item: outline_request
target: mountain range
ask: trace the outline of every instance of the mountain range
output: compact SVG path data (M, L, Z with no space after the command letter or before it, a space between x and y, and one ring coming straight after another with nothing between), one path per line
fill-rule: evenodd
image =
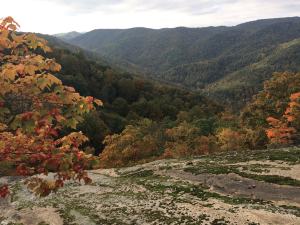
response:
M252 95L263 89L263 82L271 78L274 72L283 72L287 70L297 73L300 67L299 53L300 47L300 17L285 18L267 19L248 22L231 27L222 26L216 27L192 28L182 27L162 29L153 29L140 27L127 29L97 29L68 39L62 38L68 43L79 47L88 50L93 59L102 60L109 64L114 64L118 70L126 70L136 75L145 76L165 82L204 94L236 109L244 108L246 102L251 100ZM65 34L68 38L72 34Z

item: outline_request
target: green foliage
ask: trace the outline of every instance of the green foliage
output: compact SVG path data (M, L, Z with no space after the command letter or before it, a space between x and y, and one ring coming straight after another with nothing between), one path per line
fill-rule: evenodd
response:
M194 106L192 109L191 109L189 113L190 121L192 121L203 118L204 116L205 118L205 115L202 109L199 105Z
M110 129L108 127L105 123L100 117L99 112L94 111L90 113L83 115L83 117L84 121L82 123L78 124L77 129L82 131L84 135L88 137L90 142L82 146L86 146L88 145L92 146L96 149L95 150L94 154L97 155L101 152L104 147L103 143L102 142L105 138L105 137L111 133Z
M78 92L82 95L89 95L101 99L104 103L104 107L98 108L99 113L87 117L87 121L79 124L79 129L90 138L98 141L91 141L88 145L95 149L95 154L100 153L104 148L103 142L105 135L119 134L124 130L126 125L133 124L137 122L140 118L149 118L154 121L161 122L166 116L172 121L176 120L178 114L180 109L184 109L187 113L194 107L195 115L197 115L196 109L200 106L203 111L203 117L208 117L222 111L223 107L219 104L200 95L165 85L161 86L157 85L153 85L150 81L139 78L135 78L128 73L122 73L102 63L87 59L84 55L84 51L79 51L75 53L59 48L53 48L53 52L48 53L43 55L48 58L55 58L62 66L62 70L53 75L62 80L63 84L75 87ZM104 130L96 127L104 123ZM68 131L64 130L59 133L66 135ZM92 126L87 124L96 123ZM94 120L89 117L94 117Z
M212 117L208 119L205 118L196 120L192 122L191 121L191 125L193 125L201 130L201 135L207 136L211 135L215 135L214 134L216 127L217 118L216 117Z
M153 30L142 28L137 28L125 30L97 30L74 38L71 42L84 48L89 49L113 60L115 64L139 74L143 73L153 80L158 79L205 94L237 110L243 108L253 95L263 88L263 82L271 78L274 72L284 72L288 69L293 72L297 72L300 64L299 57L300 43L299 45L300 26L298 18L286 18L251 22L234 27L223 27L189 28L181 27L170 29ZM99 39L100 35L104 39Z
M113 101L112 106L114 107L114 111L120 115L120 116L125 117L127 116L128 111L128 107L127 103L123 98L119 97L117 98Z

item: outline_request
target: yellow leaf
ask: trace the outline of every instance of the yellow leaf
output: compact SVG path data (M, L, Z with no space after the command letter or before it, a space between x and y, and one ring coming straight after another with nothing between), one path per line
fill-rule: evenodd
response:
M50 70L55 71L59 71L61 69L61 65L57 63L53 62L50 62L49 66L50 68Z
M2 36L3 38L7 38L10 31L8 30L2 30Z
M25 66L25 70L24 68L25 73L26 73L33 76L34 74L35 76L35 71L39 70L36 66L32 65Z
M61 80L60 80L51 74L48 74L48 78L50 81L52 85L54 83L58 84L62 85L62 84Z
M6 27L14 31L18 28L13 24L10 24Z
M45 53L48 52L52 52L52 49L45 45L44 44L43 49Z
M28 184L27 188L30 188L32 191L37 185L37 183L31 183L29 184Z
M39 195L41 195L43 192L42 188L38 187L40 188L36 188L34 191L36 196Z
M75 89L73 87L65 86L64 85L64 89L65 89L71 92L75 92Z
M44 57L40 56L42 55L38 55L34 57L34 60L37 61L43 61Z
M68 122L68 126L69 126L74 129L76 129L76 124L77 126L78 122L75 118L72 118L67 121Z
M55 186L55 182L47 181L48 186L52 188L56 187Z
M32 42L36 41L37 37L35 34L30 34L25 38L29 41Z
M14 40L18 43L22 43L23 37L24 36L18 36L13 33L11 35Z
M37 83L42 90L47 86L51 86L48 84L50 84L50 80L46 79L48 78L41 77L39 78L38 79Z
M2 74L4 75L6 79L15 80L15 78L17 75L17 74L16 70L10 70L6 69L4 70L3 70Z
M73 93L73 97L77 100L79 100L81 96L80 97L79 93ZM81 108L82 108L82 107L81 106Z

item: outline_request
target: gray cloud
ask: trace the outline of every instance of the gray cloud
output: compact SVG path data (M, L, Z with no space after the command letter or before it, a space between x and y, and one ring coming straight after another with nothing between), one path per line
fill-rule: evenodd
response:
M249 18L255 16L255 18L266 18L266 16L273 17L289 16L292 13L299 12L300 8L300 2L298 3L294 0L246 0L83 0L41 0L45 2L49 2L63 6L67 9L66 12L69 16L74 16L88 14L110 15L113 14L142 13L146 12L150 13L154 12L169 13L180 13L189 16L199 17L207 15L211 15L217 18L220 17L219 12L225 20L233 15L234 15L234 19L245 17Z
M219 25L232 26L242 23L259 19L285 17L300 16L300 1L290 0L28 0L46 4L57 10L57 19L62 31L65 31L65 26L69 30L90 30L100 28L127 28L141 26L152 28L173 27L183 26L192 27L221 26Z
M123 10L128 10L132 13L133 12L148 11L166 11L189 12L199 14L199 10L204 12L211 11L206 8L213 8L220 7L227 4L231 4L236 2L240 0L187 0L189 1L183 0L150 0L152 1L146 0L84 0L86 1L78 0L35 0L38 1L49 2L57 4L63 6L67 6L70 13L86 14L87 13L99 12L99 10L104 12L108 10L111 12L120 12L127 13ZM123 5L127 8L120 8L119 5Z
M101 7L105 7L104 8L121 4L124 2L129 1L127 0L79 0L36 0L34 1L54 3L61 6L65 6L68 7L68 13L71 14L87 14L95 12L101 11Z
M183 13L190 15L199 16L209 14L213 14L223 10L223 13L225 8L229 12L236 9L242 14L252 11L253 12L260 11L261 8L264 13L259 16L263 17L264 14L275 13L279 10L283 13L289 11L294 12L296 8L299 12L300 6L300 2L298 3L294 0L251 0L83 0L35 0L37 1L50 2L67 7L68 11L67 13L71 15L83 14L98 13L108 14L115 13L124 13L149 12L155 11Z

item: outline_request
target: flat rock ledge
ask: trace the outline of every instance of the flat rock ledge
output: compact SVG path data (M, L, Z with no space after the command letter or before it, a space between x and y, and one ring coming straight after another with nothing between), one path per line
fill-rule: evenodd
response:
M195 157L162 160L133 167L113 169L101 169L88 171L89 175L93 180L91 184L85 185L81 182L68 181L56 194L51 194L44 198L35 196L24 184L24 177L0 177L0 183L8 184L13 193L0 201L0 225L18 224L29 225L55 225L76 224L81 225L114 224L235 224L258 224L262 225L266 224L300 224L300 179L298 175L300 171L300 164L294 158L292 162L285 158L278 160L269 160L265 150L266 157L258 159L253 152L245 152L242 158L240 153L217 154ZM54 173L50 173L46 179L54 181ZM247 153L249 158L245 159Z

